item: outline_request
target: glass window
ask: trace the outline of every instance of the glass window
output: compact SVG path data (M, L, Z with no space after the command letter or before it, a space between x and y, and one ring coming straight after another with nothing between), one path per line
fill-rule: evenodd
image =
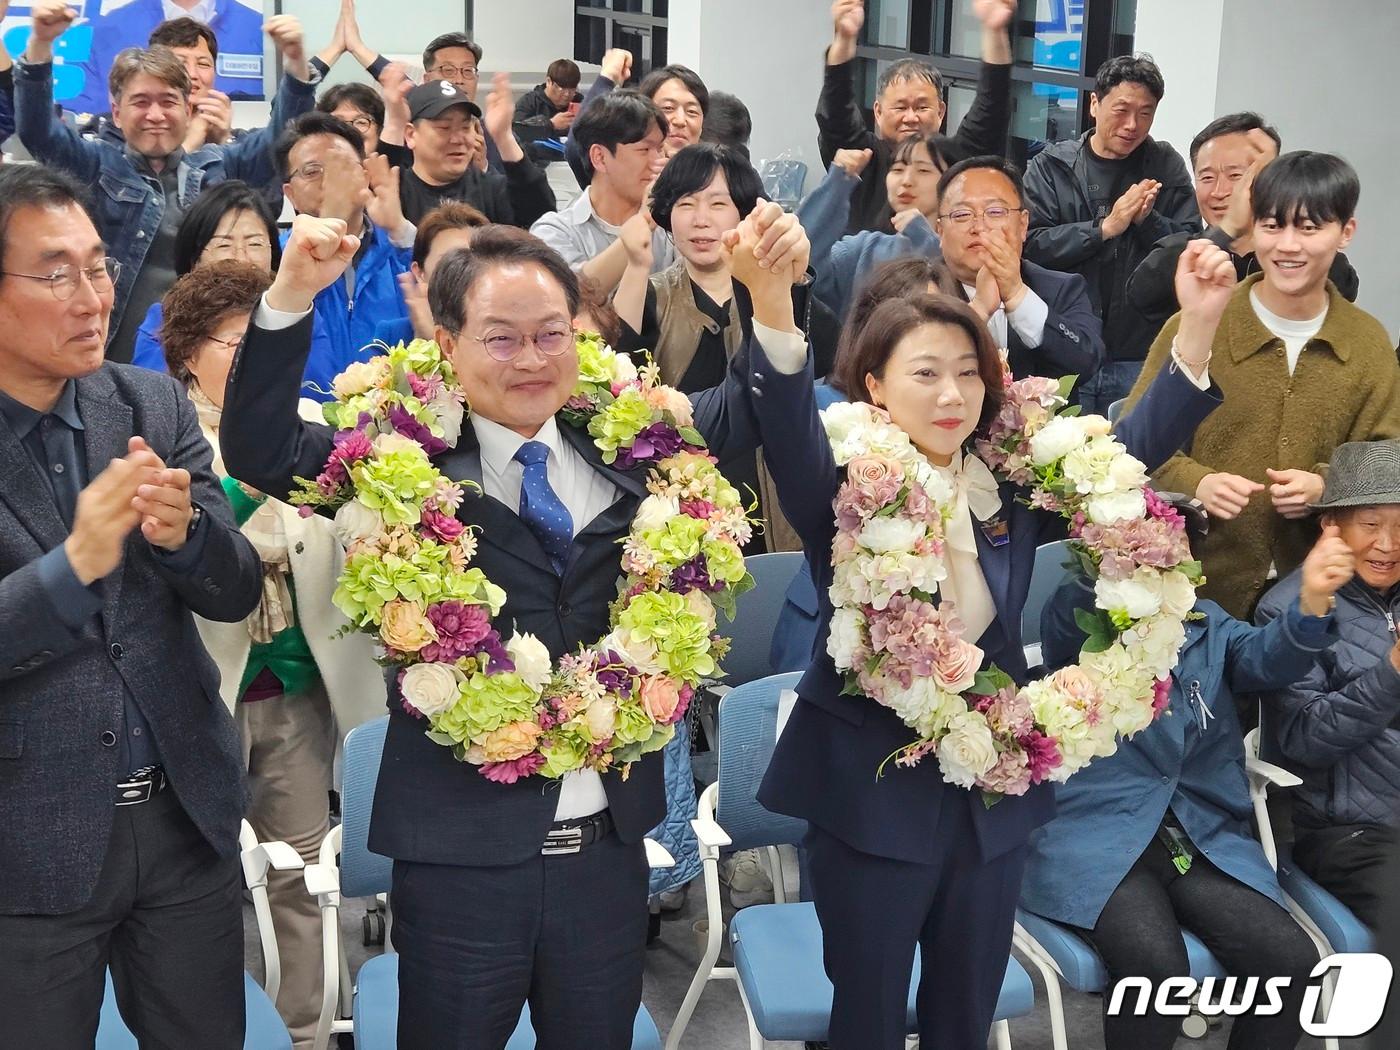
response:
M910 0L869 0L866 17L865 36L866 44L905 49L909 47Z
M981 54L982 25L971 9L972 4L956 3L952 7L948 33L947 54L972 58L979 58Z
M1027 160L1047 144L1076 137L1083 130L1080 123L1080 93L1073 89L1027 81L1013 81L1013 87L1011 135L1017 148L1013 151Z

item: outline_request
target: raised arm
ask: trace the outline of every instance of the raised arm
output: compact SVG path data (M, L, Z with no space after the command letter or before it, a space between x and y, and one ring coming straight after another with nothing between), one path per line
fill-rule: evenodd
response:
M1177 267L1176 289L1183 313L1166 327L1153 345L1129 404L1114 431L1131 453L1151 471L1180 456L1179 450L1188 445L1197 427L1222 401L1219 391L1209 380L1208 367L1214 335L1237 282L1232 261L1226 252L1207 242L1195 241L1183 252ZM1178 489L1194 495L1197 488Z
M85 139L56 114L53 96L53 43L74 21L77 13L59 0L37 0L32 9L32 26L27 48L15 70L15 117L19 138L35 160L67 171L88 184L95 184L101 167L101 156L106 146Z
M798 206L796 213L810 240L812 266L820 277L828 266L832 248L844 236L849 219L851 198L874 152L870 148L858 150L838 150L830 163L826 177Z
M953 137L962 156L1001 155L1005 154L1011 114L1011 66L1012 58L1008 27L1016 12L1016 0L974 0L973 9L977 18L982 22L981 64L977 92L972 104Z
M359 246L359 238L346 235L344 220L297 215L276 278L256 311L230 373L225 394L225 411L220 435L221 449L229 475L281 500L295 488L295 477L313 478L320 473L333 446L331 428L302 421L298 414L299 389L312 337L312 309L316 294L342 276Z
M265 32L281 52L284 60L284 72L279 89L272 101L268 124L224 147L225 172L228 178L239 179L259 188L281 185L281 176L276 167L274 148L276 141L289 122L314 109L317 86L312 83L306 62L300 21L292 16L276 16L265 24Z
M838 150L875 148L877 138L867 127L855 95L853 59L855 55L859 33L865 21L864 0L835 0L832 6L833 40L826 52L823 83L815 115L818 127L819 151L824 165L830 166Z

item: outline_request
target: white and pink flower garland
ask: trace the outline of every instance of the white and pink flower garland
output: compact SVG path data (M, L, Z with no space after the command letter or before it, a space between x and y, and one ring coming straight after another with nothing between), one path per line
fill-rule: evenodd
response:
M1031 488L1031 504L1067 518L1074 553L1094 583L1096 611L1079 610L1075 618L1088 635L1079 662L1020 688L996 666L982 667L984 653L969 641L951 603L932 604L944 577L944 525L954 502L951 486L882 410L863 403L837 403L821 413L837 464L847 471L834 503L838 530L833 546L833 617L827 646L850 694L866 695L894 711L917 738L892 756L898 765L912 765L933 752L946 782L983 791L989 803L1003 795L1019 795L1041 781L1062 782L1093 759L1114 753L1118 737L1142 730L1166 706L1170 680L1201 577L1200 564L1192 560L1181 516L1148 489L1145 468L1111 434L1108 420L1064 408L1069 383L1033 377L1009 384L1004 406L978 445L978 454L1000 477Z
M333 449L320 476L298 480L300 491L289 498L308 515L318 507L334 512L334 529L346 547L346 560L333 600L355 628L372 635L382 646L382 662L397 669L404 711L424 719L426 735L489 779L508 784L530 775L557 778L580 769L621 769L670 741L701 680L715 675L729 642L717 633L717 608L733 617L735 598L754 585L741 553L753 526L738 493L719 471L693 424L687 396L660 383L655 365L638 368L590 334L577 339L580 378L561 415L564 424L586 429L608 464L645 473L647 490L623 545L619 585L606 636L554 662L542 641L517 631L507 639L495 623L507 594L473 565L477 536L457 518L464 485L441 474L430 458L455 444L464 422L464 393L435 343L417 340L347 369L333 383L336 400L324 406L325 419L336 428Z

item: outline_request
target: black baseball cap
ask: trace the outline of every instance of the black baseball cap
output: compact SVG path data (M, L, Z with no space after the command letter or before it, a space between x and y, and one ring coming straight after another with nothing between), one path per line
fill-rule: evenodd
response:
M473 102L451 82L446 80L436 80L426 82L413 88L407 97L411 121L437 118L455 106L464 106L475 117L479 118L483 115L479 107Z

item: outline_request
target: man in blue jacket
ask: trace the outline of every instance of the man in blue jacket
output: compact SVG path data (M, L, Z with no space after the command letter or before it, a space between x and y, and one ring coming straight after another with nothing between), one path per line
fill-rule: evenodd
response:
M268 128L225 146L208 145L189 153L183 147L192 117L190 77L180 59L167 48L126 51L116 60L111 81L113 122L125 137L125 143L85 139L55 114L53 104L53 43L72 23L76 15L59 0L41 0L33 6L32 30L24 56L16 64L16 112L20 140L37 160L68 172L94 189L99 231L121 264L108 340L108 356L122 362L130 359L137 329L148 309L174 281L174 238L183 214L205 187L230 178L256 182L265 169L269 143L282 122L314 107L314 87L310 83L299 24L287 22L278 43L291 71Z
M73 113L103 113L107 108L107 80L110 67L118 52L130 47L145 47L153 28L171 16L166 12L173 7L206 24L214 31L219 43L215 64L214 88L234 99L263 99L264 72L261 4L256 9L237 0L133 0L102 11L92 18L92 46L87 60L80 64L84 77L82 89L75 97L57 100Z
M349 364L374 356L369 348L380 322L401 317L408 312L397 277L410 270L416 228L405 220L400 204L399 173L380 155L366 162L362 136L351 126L329 114L314 112L302 116L285 131L276 148L276 161L285 181L284 192L299 214L341 219L360 243L350 268L315 297L314 310L328 339L314 343L304 376L305 393L319 400L328 400L333 378Z

